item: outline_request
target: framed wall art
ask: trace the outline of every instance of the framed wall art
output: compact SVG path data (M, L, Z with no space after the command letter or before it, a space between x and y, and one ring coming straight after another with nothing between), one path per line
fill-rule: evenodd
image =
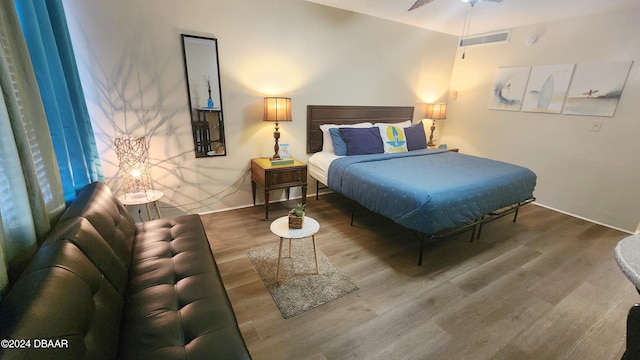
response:
M622 61L618 62L577 64L572 82L570 86L564 108L564 114L598 116L605 116L612 117L616 109L633 61Z
M533 66L529 78L528 83L523 102L522 111L546 113L553 113L557 114L561 113L574 68L574 64L564 64L562 65L551 65Z
M491 91L488 109L516 111L520 110L531 68L530 66L523 66L521 67L501 67L497 68L493 85Z

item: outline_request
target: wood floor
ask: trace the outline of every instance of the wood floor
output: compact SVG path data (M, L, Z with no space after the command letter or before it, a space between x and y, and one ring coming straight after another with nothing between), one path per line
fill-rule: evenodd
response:
M284 320L246 255L246 250L278 240L269 230L270 221L286 214L295 201L270 205L270 220L265 222L263 206L205 215L202 218L244 338L254 359L612 359L620 359L624 351L627 311L640 297L616 265L612 249L626 234L533 205L524 206L515 225L508 216L484 227L481 239L470 243L468 232L426 248L423 267L417 266L419 243L413 234L380 216L366 212L358 213L354 226L349 226L351 203L340 195L328 194L307 201L307 214L320 222L321 228L316 237L319 249L359 286L359 290L293 318Z

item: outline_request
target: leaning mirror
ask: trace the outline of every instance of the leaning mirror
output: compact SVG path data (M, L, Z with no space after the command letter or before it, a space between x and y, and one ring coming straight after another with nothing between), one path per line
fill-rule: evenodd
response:
M217 39L181 34L189 103L193 138L196 157L224 156L228 153L225 140L218 58Z

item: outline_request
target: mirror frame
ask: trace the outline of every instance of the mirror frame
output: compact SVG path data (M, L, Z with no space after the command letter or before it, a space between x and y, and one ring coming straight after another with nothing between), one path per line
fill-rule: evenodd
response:
M227 156L228 150L225 137L221 86L217 39L213 38L186 34L181 34L181 39L188 100L195 154L196 158L204 157ZM187 46L189 44L204 44L211 47L215 54L210 54L210 59L194 59L193 51L197 48ZM203 73L201 82L197 80L196 72ZM206 100L201 100L206 93ZM214 134L218 138L211 139ZM215 79L210 76L216 75ZM213 84L214 80L218 85Z

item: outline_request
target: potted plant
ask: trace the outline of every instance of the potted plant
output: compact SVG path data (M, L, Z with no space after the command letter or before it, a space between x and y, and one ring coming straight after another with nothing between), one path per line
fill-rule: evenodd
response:
M303 226L304 217L305 213L305 204L299 203L295 207L290 210L288 215L289 223L289 228L296 229L301 229Z

